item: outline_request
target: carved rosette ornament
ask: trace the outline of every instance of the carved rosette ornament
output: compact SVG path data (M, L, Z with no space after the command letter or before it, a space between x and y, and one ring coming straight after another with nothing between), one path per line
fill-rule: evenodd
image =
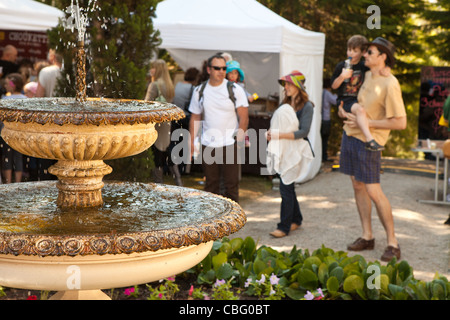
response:
M101 192L103 176L112 172L112 168L105 164L103 160L117 159L141 153L150 147L157 140L157 132L154 127L155 123L182 119L184 115L183 111L174 105L132 100L88 99L84 102L66 98L6 100L0 102L0 120L5 124L1 135L8 145L23 154L39 158L59 160L56 164L48 169L50 173L57 176L59 193L57 203L60 208L85 207L97 207L103 204Z
M87 236L69 236L15 234L9 233L0 233L0 254L47 256L64 256L118 254L126 254L138 252L155 251L166 249L183 247L193 245L197 245L222 238L237 231L242 228L246 221L245 214L239 209L234 209L230 214L231 221L220 220L214 221L200 225L192 225L168 230L154 231L126 234L118 234ZM227 227L219 232L215 229L225 226Z

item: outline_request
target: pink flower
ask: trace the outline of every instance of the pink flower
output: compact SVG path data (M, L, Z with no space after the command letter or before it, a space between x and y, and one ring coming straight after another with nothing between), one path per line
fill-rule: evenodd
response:
M158 296L159 299L162 299L163 298L163 294L161 293L159 293Z
M170 281L175 281L175 276L171 276L173 277L168 277L167 280Z
M135 288L133 287L129 288L127 288L124 290L124 294L128 296L129 296L135 292Z
M191 287L190 287L188 295L191 296L192 296L194 290L194 286L192 284Z

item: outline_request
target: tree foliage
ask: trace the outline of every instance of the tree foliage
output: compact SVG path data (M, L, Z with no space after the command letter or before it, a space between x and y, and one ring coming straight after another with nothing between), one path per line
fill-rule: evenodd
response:
M423 26L423 30L425 31L424 42L429 49L429 53L448 63L450 63L450 45L449 47L450 39L450 0L441 0L434 3L429 3L426 10L422 13L422 16L426 21Z
M79 5L87 11L89 21L86 32L85 42L87 61L87 74L88 96L115 98L144 99L147 82L147 75L151 58L160 42L158 31L154 30L152 20L155 16L155 12L157 0L136 1L130 0L123 1L87 0L78 0ZM77 31L63 28L62 20L57 27L49 31L49 45L64 56L64 63L63 76L59 88L59 95L66 96L75 96L74 86L75 80L74 62ZM68 0L57 0L55 5L60 9L65 11L67 7L78 2Z

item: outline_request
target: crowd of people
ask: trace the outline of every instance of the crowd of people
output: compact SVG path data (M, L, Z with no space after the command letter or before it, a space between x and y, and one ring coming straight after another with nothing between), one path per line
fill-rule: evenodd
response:
M46 60L40 60L33 63L27 59L23 59L18 63L18 51L13 45L6 45L3 50L0 60L0 99L24 99L38 97L52 97L56 82L61 72L62 61L62 57L53 50L49 50ZM1 172L0 181L3 183L43 180L50 180L55 178L47 172L48 167L54 163L54 160L40 159L23 155L10 147L2 138L0 138L1 166ZM0 123L0 132L3 127L3 123Z
M372 202L386 231L387 246L381 260L388 261L394 257L400 260L401 252L395 233L391 206L380 185L380 173L381 153L391 130L403 130L406 126L406 114L398 80L390 73L395 63L394 55L395 49L392 43L380 37L370 42L363 36L355 35L348 40L347 56L351 58L351 66L346 66L344 61L338 64L329 82L324 88L321 133L323 140L322 160L327 161L327 140L330 134L330 109L333 104L338 107L338 115L344 119L344 130L341 144L340 171L350 177L362 228L361 236L348 246L348 250L360 251L373 249L375 244L371 224ZM181 174L190 172L190 163L174 164L170 155L175 143L171 139L171 133L178 128L189 130L189 158L201 152L204 181L204 189L239 202L239 190L240 170L238 158L244 144L249 121L248 107L255 97L247 92L244 84L245 74L240 64L227 53L217 53L205 61L201 70L190 68L186 70L183 80L174 85L166 61L158 59L152 63L150 69L151 80L144 99L174 103L184 111L186 118L182 121L157 124L158 138L152 147L155 166L153 172L154 182L163 183L165 170L169 171L177 185L183 185ZM280 210L280 221L270 234L277 238L286 237L291 232L301 227L303 218L295 189L295 182L308 168L315 155L308 138L312 122L315 106L309 98L305 85L307 79L301 71L294 70L288 74L274 80L284 88L283 100L272 116L270 128L267 132L267 166L280 180L281 205ZM15 48L6 47L1 58L3 98L24 99L28 97L52 96L55 81L62 67L59 55L50 52L45 68L36 63L27 77L15 62L17 55ZM4 183L22 180L24 157L10 148L2 140L2 177ZM332 93L332 89L337 91L336 95Z

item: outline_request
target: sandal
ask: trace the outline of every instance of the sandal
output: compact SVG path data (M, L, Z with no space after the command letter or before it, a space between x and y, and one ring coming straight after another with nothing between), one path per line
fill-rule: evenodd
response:
M274 230L276 231L270 232L270 235L276 238L281 238L286 236L288 235L284 232L278 229Z
M374 151L380 151L384 150L384 147L380 145L373 139L371 141L367 142L366 141L365 147L367 150Z

